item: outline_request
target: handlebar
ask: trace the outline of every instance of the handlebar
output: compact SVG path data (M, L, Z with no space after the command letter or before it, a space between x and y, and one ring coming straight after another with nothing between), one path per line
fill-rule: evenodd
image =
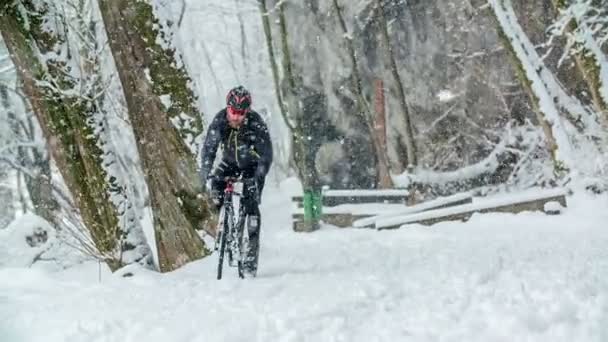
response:
M234 176L226 176L224 177L212 176L211 179L218 181L223 181L227 183L232 183L241 182L245 183L256 180L253 178L244 178L241 176L236 177Z

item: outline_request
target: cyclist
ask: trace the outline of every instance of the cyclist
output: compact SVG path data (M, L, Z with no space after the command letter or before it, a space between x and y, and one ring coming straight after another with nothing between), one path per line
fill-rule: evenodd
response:
M244 264L244 270L247 275L256 276L259 251L259 238L261 222L259 206L266 176L270 168L273 157L273 150L268 128L261 116L251 108L252 98L250 92L242 86L237 86L229 91L226 98L226 107L216 114L208 129L202 149L202 158L201 175L212 198L217 210L222 207L224 191L226 185L225 178L241 176L250 182L245 182L243 203L245 207L245 213L249 215L248 221L249 247ZM213 165L215 161L217 150L221 144L223 151L220 162L213 171Z

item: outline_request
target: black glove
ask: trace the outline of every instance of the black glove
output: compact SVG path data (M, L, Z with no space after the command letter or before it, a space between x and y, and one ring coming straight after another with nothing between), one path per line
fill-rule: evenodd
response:
M206 181L205 183L205 187L210 196L211 199L214 204L218 207L217 210L221 204L221 193L219 189L218 190L216 184L218 178L214 176L209 176Z

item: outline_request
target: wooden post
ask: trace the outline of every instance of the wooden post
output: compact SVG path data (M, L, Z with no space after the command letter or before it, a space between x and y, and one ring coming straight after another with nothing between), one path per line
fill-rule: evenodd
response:
M384 91L384 83L382 79L377 79L375 82L375 114L376 112L375 127L376 133L380 138L381 143L383 148L386 148L387 144L386 118L385 94Z
M385 99L384 90L384 81L378 78L375 82L375 106L374 129L374 136L373 138L381 151L378 155L378 186L385 189L393 187L393 184L388 167L387 144Z

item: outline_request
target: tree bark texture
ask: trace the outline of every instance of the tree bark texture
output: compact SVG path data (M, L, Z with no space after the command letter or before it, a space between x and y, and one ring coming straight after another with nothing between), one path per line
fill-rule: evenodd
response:
M22 83L23 89L40 124L52 154L71 193L100 255L113 271L123 266L117 241L120 236L116 209L110 200L105 170L101 167L101 150L93 130L88 124L86 103L63 92L74 86L73 81L66 74L66 66L64 62L50 58L40 59L42 53L54 53L62 38L43 28L46 7L23 0L24 11L18 11L13 4L0 6L0 30ZM27 17L23 18L21 13L26 13Z
M136 139L150 196L161 272L171 271L191 261L210 254L196 232L197 228L213 231L212 222L214 218L205 202L199 199L203 186L197 171L196 159L190 146L191 138L202 131L202 124L191 100L194 96L187 91L185 74L169 67L173 53L165 50L155 42L159 33L154 26L158 24L151 5L145 1L127 0L98 0L110 45L123 88L131 121ZM190 113L193 124L186 129L172 120L184 112ZM166 111L160 97L164 95L190 100L172 101L172 106Z

